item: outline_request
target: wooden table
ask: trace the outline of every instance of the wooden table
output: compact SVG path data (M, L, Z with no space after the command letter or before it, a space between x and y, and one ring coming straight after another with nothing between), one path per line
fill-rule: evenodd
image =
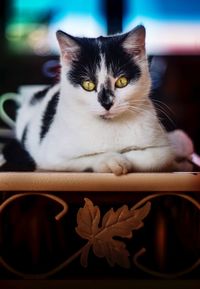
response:
M34 172L36 173L0 173L0 217L0 289L16 288L86 288L103 288L169 288L200 288L200 244L200 173L136 173L118 177L111 174Z

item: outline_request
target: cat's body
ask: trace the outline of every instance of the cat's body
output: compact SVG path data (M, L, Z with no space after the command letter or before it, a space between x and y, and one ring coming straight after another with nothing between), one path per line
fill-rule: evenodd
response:
M144 28L140 26L128 34L106 38L102 37L95 39L75 38L58 31L57 35L61 49L61 62L62 66L60 83L35 95L30 99L26 99L19 110L16 125L16 137L23 145L35 162L37 169L64 171L80 171L91 170L97 172L113 172L118 175L130 171L162 171L172 169L174 157L166 134L160 124L149 96L151 85L144 45L145 32Z

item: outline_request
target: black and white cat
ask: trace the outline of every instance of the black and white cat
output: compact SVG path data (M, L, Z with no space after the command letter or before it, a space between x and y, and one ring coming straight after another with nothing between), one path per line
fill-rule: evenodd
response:
M56 32L61 52L61 71L60 82L54 86L46 89L25 100L18 112L16 123L16 137L30 155L39 170L76 171L112 172L118 175L127 173L131 171L143 172L152 171L163 171L173 169L174 161L174 156L166 133L160 124L153 105L149 97L151 85L145 48L145 28L138 25L135 29L125 34L108 37L100 37L95 39L74 37L61 31Z

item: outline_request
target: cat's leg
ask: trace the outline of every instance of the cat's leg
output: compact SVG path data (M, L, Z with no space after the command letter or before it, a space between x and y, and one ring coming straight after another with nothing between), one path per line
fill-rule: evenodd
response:
M104 154L100 157L99 158L93 166L93 170L96 172L100 172L113 173L116 175L118 175L127 174L127 173L132 171L132 163L123 155L122 154L113 152L114 153L106 153Z
M149 148L142 150L133 150L129 152L127 152L123 154L132 164L133 171L138 172L151 172L168 171L172 171L176 170L175 161L175 157L173 153L170 148L171 147L165 146L167 147L159 147Z
M107 152L109 153L105 153L88 156L83 156L76 158L66 160L65 164L62 163L62 165L53 163L55 164L48 165L48 169L60 171L80 172L89 171L103 173L114 173L115 175L119 175L126 174L131 171L132 171L132 165L130 161L123 155L119 153L115 152ZM46 167L41 166L37 169L42 170L46 170Z
M170 146L165 146L167 147L150 148L143 150L138 150L127 152L122 154L118 153L106 153L101 155L97 157L93 166L93 171L98 172L102 172L113 173L117 175L126 174L130 172L162 172L185 171L192 171L193 165L186 159L177 159L175 155Z
M170 147L161 147L157 148L151 148L143 150L139 150L127 152L122 154L118 153L106 153L101 155L97 157L93 166L93 171L98 172L115 173L113 174L119 175L126 174L130 172L162 172L185 171L192 171L193 166L187 159L177 160L176 156Z

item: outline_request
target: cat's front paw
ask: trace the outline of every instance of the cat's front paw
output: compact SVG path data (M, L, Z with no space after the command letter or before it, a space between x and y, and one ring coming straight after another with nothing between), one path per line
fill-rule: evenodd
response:
M106 173L113 173L116 175L118 175L127 174L127 173L132 171L132 165L130 161L124 156L118 153L107 153L102 156L99 161L95 164L94 169L95 172Z

